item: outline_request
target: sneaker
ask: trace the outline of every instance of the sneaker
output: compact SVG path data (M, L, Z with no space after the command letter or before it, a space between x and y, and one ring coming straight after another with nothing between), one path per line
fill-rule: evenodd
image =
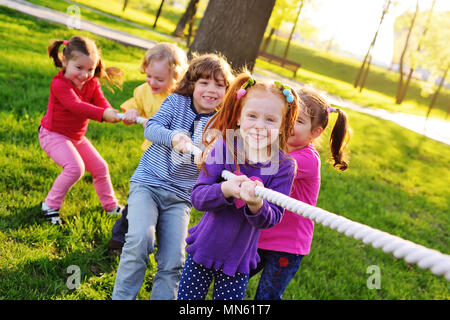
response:
M63 224L63 220L60 218L59 213L59 209L53 209L47 206L45 202L43 202L41 208L43 212L44 216L45 219L55 225L61 225Z
M113 210L109 211L106 212L110 215L121 215L124 208L124 207L117 205Z
M108 244L108 255L112 257L118 256L120 257L124 243L111 239Z

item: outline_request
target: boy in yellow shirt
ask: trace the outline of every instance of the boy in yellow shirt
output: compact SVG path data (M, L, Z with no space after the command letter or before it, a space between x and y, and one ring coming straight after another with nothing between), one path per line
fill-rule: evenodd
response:
M182 78L188 66L186 53L175 45L170 43L160 43L147 50L141 66L141 72L146 74L146 82L140 85L134 90L133 97L123 103L120 108L124 111L124 117L123 122L127 125L136 124L137 117L151 118L159 109L165 98L172 92L175 87L177 82ZM120 254L122 248L125 241L125 235L128 230L127 212L128 206L123 209L121 218L117 220L112 230L112 237L109 243L109 254L113 255ZM151 144L146 138L141 147L144 152Z

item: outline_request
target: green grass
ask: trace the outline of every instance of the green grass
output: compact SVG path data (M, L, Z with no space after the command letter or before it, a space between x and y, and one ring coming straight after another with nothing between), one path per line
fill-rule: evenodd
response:
M105 89L105 94L114 107L118 108L121 103L131 96L134 88L145 80L138 70L144 51L120 45L85 32L79 32L28 17L0 6L0 31L4 38L0 45L2 56L0 66L0 299L110 299L119 260L110 258L106 255L112 227L117 218L108 216L102 211L93 187L91 177L87 174L69 191L60 213L69 222L62 228L52 226L41 218L40 205L60 170L39 146L36 130L47 106L49 86L56 69L46 54L46 47L52 38L68 38L76 33L92 37L101 49L107 66L117 66L125 71L125 82L122 91L117 90L113 93ZM450 173L448 169L450 147L426 138L389 122L347 110L353 130L350 169L342 174L331 167L326 141L320 149L322 160L322 186L317 206L364 224L442 252L449 254ZM300 269L285 293L284 299L450 299L448 283L445 279L343 235L317 224L310 255L304 258ZM108 163L116 194L122 203L126 202L129 179L137 165L141 156L142 129L137 126L91 122L87 135ZM379 265L381 272L381 290L369 290L365 284L369 276L366 271L370 265ZM155 269L155 263L152 255L139 299L149 299ZM66 284L69 276L67 269L71 264L81 268L81 287L70 291ZM252 278L245 299L254 297L258 279ZM190 224L194 225L200 220L201 213L193 211Z

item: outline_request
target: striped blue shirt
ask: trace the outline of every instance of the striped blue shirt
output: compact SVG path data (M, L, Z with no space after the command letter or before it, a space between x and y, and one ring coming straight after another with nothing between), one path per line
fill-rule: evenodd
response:
M173 136L177 133L184 133L191 138L195 146L201 148L202 144L202 134L206 124L214 113L204 114L199 114L193 106L192 97L180 95L175 93L170 95L165 99L157 113L147 122L144 134L144 136L153 143L145 152L141 158L140 163L129 181L162 188L174 193L186 201L190 201L190 194L195 183L198 177L199 171L193 159L192 155L179 153L173 149L171 143Z

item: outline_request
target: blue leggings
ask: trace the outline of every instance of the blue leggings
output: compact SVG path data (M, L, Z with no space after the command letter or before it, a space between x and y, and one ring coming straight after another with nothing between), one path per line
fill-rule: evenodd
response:
M178 290L178 300L204 300L208 292L211 283L214 278L213 300L243 300L248 282L249 278L249 274L236 273L233 277L225 274L220 270L216 270L205 267L193 261L192 256L188 254L185 263Z
M256 269L250 271L250 278L262 270L263 270L254 300L281 300L284 292L287 286L298 270L303 256L289 253L258 249L258 253L261 259Z

